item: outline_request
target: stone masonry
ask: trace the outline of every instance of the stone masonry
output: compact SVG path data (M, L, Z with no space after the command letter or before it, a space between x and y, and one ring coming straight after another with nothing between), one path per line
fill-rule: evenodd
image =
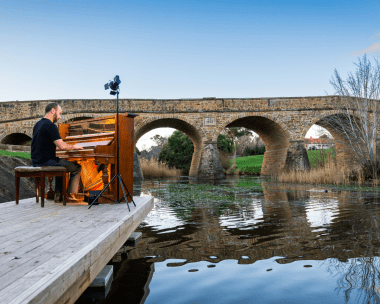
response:
M139 115L135 120L135 144L143 134L151 130L161 127L170 127L180 130L189 136L194 145L194 152L189 176L205 178L222 178L224 175L221 169L221 163L219 154L216 148L216 140L221 131L227 127L245 127L257 133L263 140L266 146L266 150L261 173L267 175L275 174L284 168L285 164L287 168L294 168L303 169L307 167L307 162L304 158L305 147L303 142L305 135L313 124L317 124L326 117L334 113L330 106L329 100L339 101L339 96L315 96L317 97L273 98L214 98L157 100L151 99L119 99L120 111L134 113ZM33 125L43 116L45 106L51 102L57 102L62 106L64 117L61 122L115 114L116 99L107 99L85 100L50 100L6 102L0 103L0 143L17 145L31 138ZM298 147L293 147L296 142Z

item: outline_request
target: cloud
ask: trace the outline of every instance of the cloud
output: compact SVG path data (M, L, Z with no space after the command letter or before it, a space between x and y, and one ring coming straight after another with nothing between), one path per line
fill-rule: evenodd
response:
M361 50L358 50L350 54L349 56L355 56L360 55L366 53L380 53L380 42L378 42L373 44L369 47ZM380 31L378 35L380 36Z

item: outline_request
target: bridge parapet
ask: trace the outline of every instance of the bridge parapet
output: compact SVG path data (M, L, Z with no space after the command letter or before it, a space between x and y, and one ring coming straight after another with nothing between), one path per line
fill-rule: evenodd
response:
M210 98L188 99L120 99L119 103L121 112L150 113L202 113L239 112L266 111L266 112L277 111L327 110L330 104L327 100L339 98L338 96L317 96L315 97L294 97L272 98ZM116 99L71 99L69 100L63 99L61 100L47 100L27 101L5 102L0 102L0 122L8 122L41 117L47 104L51 102L56 102L62 106L64 114L87 113L115 113Z

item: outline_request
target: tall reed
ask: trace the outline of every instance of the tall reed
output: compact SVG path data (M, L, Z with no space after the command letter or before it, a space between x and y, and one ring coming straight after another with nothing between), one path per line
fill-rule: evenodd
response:
M230 156L234 154L223 151L220 151L221 162L222 164L223 169L227 170L228 169L231 167L232 163Z
M327 161L323 166L313 167L311 169L302 171L300 170L285 171L281 173L274 177L275 180L280 182L295 183L318 184L346 185L350 183L350 176L352 173L353 169L346 166L338 166L336 162L332 161ZM357 180L360 185L365 181L362 175L359 171L357 174Z
M143 176L147 178L164 177L170 177L181 176L183 172L179 169L173 168L169 168L169 166L168 165L157 161L156 159L152 158L149 160L145 158L141 158L143 159L140 159L140 164L143 174Z

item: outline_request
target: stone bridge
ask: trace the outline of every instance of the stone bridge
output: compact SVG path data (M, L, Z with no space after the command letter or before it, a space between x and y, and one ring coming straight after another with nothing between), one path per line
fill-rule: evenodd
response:
M324 127L336 138L339 134L323 123L324 118L335 114L330 106L332 100L339 101L339 96L316 96L318 97L256 98L211 98L189 99L119 99L120 111L140 114L135 120L135 143L147 132L159 127L170 127L181 131L188 135L194 145L194 151L189 176L203 178L222 178L224 175L218 150L216 146L217 137L225 127L244 127L253 131L259 135L265 143L266 148L261 174L266 175L274 174L286 167L294 167L302 169L308 166L308 161L305 157L305 147L304 139L307 132L314 123ZM44 114L44 109L47 104L54 101L61 105L64 117L60 122L64 122L114 114L116 105L116 99L106 99L86 100L51 100L4 102L0 102L0 143L18 145L30 141L33 126ZM342 147L337 147L337 159L344 159L348 152Z

